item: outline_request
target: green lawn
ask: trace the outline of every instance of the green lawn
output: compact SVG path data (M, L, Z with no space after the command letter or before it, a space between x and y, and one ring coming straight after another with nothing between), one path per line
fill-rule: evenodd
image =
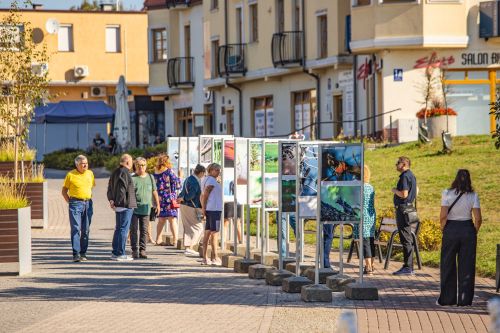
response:
M497 190L500 186L500 151L495 149L493 140L488 136L468 136L454 138L453 142L454 152L450 155L443 155L438 153L442 147L439 139L428 145L422 145L415 143L411 143L388 148L381 148L365 152L365 163L369 165L372 173L371 182L375 188L376 194L375 198L377 212L380 216L382 211L389 209L393 206L391 188L395 187L399 174L394 167L398 156L408 156L412 162L412 169L417 178L419 188L418 205L419 216L423 219L439 221L440 202L442 190L450 186L459 168L467 168L471 172L473 185L480 198L483 217L483 225L478 235L477 258L477 273L482 276L495 277L496 244L500 242L500 219L497 206L500 202ZM422 251L422 259L425 265L438 267L440 251ZM305 234L305 242L311 244L315 242L315 234ZM314 222L309 222L306 226L306 230L314 230ZM276 238L276 228L271 226L270 231L271 237ZM401 253L396 250L395 255L396 259L401 257ZM350 241L345 241L344 248L348 247ZM338 247L338 239L333 246Z

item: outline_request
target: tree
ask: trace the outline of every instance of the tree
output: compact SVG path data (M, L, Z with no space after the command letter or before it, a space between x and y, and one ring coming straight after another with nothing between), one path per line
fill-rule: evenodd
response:
M48 81L48 73L47 69L48 59L46 45L42 43L36 44L32 38L33 30L29 22L23 19L19 11L18 0L13 0L9 12L0 19L0 80L2 87L2 93L0 97L0 136L9 138L14 143L14 179L17 180L18 172L19 152L22 159L26 146L26 141L35 106L42 103L47 96ZM31 5L31 0L22 2L26 5Z
M494 115L496 120L496 129L492 134L492 139L496 139L495 146L498 149L500 149L500 96L500 92L497 92L497 97L496 101L490 104L490 114Z
M100 9L100 7L97 1L98 0L93 0L91 4L88 0L83 0L80 6L74 6L70 7L70 10L90 11L96 11Z

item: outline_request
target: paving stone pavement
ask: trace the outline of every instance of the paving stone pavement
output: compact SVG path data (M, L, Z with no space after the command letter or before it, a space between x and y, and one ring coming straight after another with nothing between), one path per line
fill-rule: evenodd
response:
M188 332L199 330L208 332L335 332L338 314L344 309L352 309L358 316L357 326L360 332L486 332L490 321L486 311L486 300L494 294L492 279L478 279L475 305L469 308L438 308L434 303L437 296L439 273L436 269L426 268L413 277L394 277L389 273L397 268L397 264L391 264L390 270L379 269L374 276L367 279L379 287L380 301L349 301L340 293L334 293L333 303L303 303L299 294L284 294L279 287L266 286L262 280L252 280L227 268L201 267L198 258L184 256L183 252L172 248L148 247L149 259L130 262L114 262L109 260L114 222L114 216L105 199L107 179L100 178L94 191L95 213L91 228L89 262L71 263L71 249L66 205L60 195L61 179L49 179L49 226L48 230L32 229L34 273L25 277L0 276L0 332L121 332L125 330ZM345 272L355 275L356 266L346 265ZM333 252L332 259L339 255Z

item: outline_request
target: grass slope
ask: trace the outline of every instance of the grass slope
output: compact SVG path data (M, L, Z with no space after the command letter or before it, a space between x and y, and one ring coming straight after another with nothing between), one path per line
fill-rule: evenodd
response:
M496 244L500 242L500 220L498 212L498 206L499 202L498 189L500 185L500 151L496 150L492 139L488 136L466 136L454 138L453 143L454 151L450 156L437 153L441 148L441 140L435 140L429 145L422 145L415 143L404 144L396 147L378 149L365 152L365 163L369 165L372 172L371 182L375 188L376 194L375 202L377 212L393 206L391 188L395 187L399 175L395 168L395 163L398 157L403 155L409 157L412 162L411 170L415 173L420 191L418 197L418 208L420 217L426 219L439 220L440 203L442 190L448 188L453 180L458 169L465 168L471 172L473 185L480 198L483 218L483 226L478 236L477 257L477 270L480 275L493 277L495 273ZM439 266L439 251L421 253L425 263L432 266Z

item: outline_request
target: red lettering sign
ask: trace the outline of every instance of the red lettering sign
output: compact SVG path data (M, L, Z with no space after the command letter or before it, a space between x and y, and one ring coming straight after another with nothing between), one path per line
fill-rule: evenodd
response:
M455 61L454 57L452 56L438 58L436 52L432 52L431 56L426 56L421 58L417 60L414 66L415 69L424 68L438 68L445 67L454 63Z

